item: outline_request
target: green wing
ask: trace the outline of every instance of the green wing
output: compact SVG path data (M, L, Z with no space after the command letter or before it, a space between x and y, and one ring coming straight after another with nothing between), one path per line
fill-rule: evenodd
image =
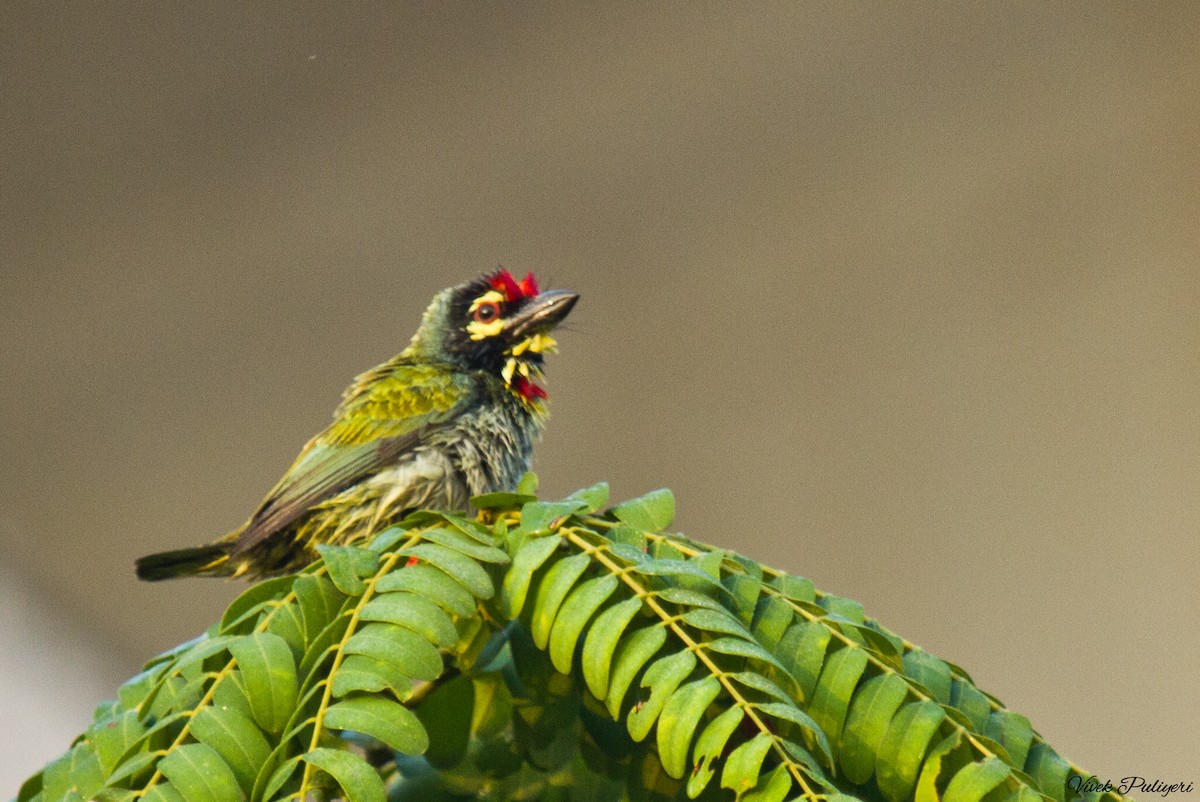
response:
M295 521L313 506L343 490L371 474L394 463L398 456L418 444L427 432L453 418L474 401L475 386L468 376L443 366L411 365L393 361L362 374L346 392L345 398L335 414L335 422L309 442L237 536L233 554L243 553Z

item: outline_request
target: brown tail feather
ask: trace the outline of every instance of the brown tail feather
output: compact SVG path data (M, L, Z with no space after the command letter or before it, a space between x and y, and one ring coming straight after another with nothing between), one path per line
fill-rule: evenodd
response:
M233 572L228 563L229 544L213 544L204 546L164 552L153 554L140 558L136 562L136 571L138 578L147 581L156 581L194 575L213 576L228 576Z

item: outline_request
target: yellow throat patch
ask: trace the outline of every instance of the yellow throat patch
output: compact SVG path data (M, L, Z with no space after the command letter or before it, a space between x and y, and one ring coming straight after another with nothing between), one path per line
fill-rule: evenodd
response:
M538 333L520 341L511 348L508 353L508 358L502 371L502 376L507 384L511 386L514 375L518 373L527 379L541 376L541 369L521 357L526 354L557 353L557 343L550 335L543 333Z

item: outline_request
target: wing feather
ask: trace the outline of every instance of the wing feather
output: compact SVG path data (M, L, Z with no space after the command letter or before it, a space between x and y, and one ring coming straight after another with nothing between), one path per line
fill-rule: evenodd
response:
M391 362L360 375L337 411L334 423L310 441L238 535L233 551L235 555L249 550L304 515L312 507L378 471L396 462L399 456L417 446L431 432L455 417L474 401L474 386L468 376L445 367Z

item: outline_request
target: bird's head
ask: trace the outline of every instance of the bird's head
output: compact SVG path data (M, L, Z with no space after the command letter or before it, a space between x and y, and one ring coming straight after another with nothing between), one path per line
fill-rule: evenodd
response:
M550 333L569 313L578 299L578 294L564 290L541 291L531 272L518 282L507 270L500 269L472 281L444 290L433 299L408 350L427 358L434 357L460 365L467 369L487 372L499 377L512 392L528 405L537 405L547 392L537 383L541 379L544 354L556 352L556 344Z

